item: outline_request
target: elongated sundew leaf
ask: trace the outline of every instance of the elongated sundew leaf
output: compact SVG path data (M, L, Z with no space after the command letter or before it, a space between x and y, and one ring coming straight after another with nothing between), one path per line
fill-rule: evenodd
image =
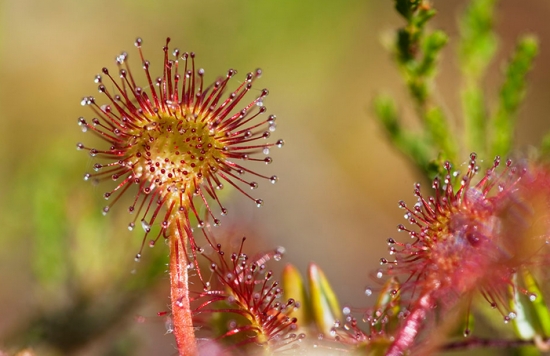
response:
M328 335L335 322L342 319L342 314L340 306L336 296L332 288L323 271L314 263L310 263L308 271L312 312L313 319L320 331Z
M517 275L514 275L513 280L513 286L510 286L510 294L512 298L510 300L510 307L514 312L515 317L512 320L517 336L524 340L531 339L536 335L535 327L534 325L532 305L526 303L531 303L520 291L518 284L517 286L518 280Z
M526 288L530 293L529 297L530 307L532 309L534 316L538 322L535 326L537 329L537 334L541 335L545 338L550 337L550 312L544 299L543 294L538 285L533 275L527 270L522 270L522 277Z
M492 121L494 129L492 133L492 154L504 156L508 154L512 146L513 135L515 127L515 116L525 94L526 76L530 70L534 59L538 52L538 41L532 36L525 36L520 40L510 61L505 70L505 80L500 91L498 106Z
M400 296L398 292L400 288L400 285L396 277L392 277L384 284L380 292L377 300L375 304L375 313L378 311L383 311L388 317L387 322L376 325L377 331L383 331L388 334L391 334L394 329L398 327L399 322L398 317L401 308L400 305Z
M305 285L302 276L296 267L291 264L287 264L282 273L283 300L287 300L294 297L300 304L300 308L295 308L289 315L298 319L298 326L306 326L312 321L311 312L311 304L308 298Z

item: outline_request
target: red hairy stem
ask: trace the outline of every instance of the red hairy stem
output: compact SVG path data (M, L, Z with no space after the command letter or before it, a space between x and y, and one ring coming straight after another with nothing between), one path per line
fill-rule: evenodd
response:
M169 237L170 251L170 261L169 263L170 273L172 319L174 328L173 332L175 337L178 350L180 355L198 355L197 348L192 321L192 315L190 307L188 280L188 259L186 255L184 246L182 245L183 241L187 241L187 236L179 236L179 234L173 234Z
M433 293L428 292L421 296L413 306L410 313L406 318L402 327L387 351L386 356L399 356L403 355L405 351L410 349L414 343L415 339L419 332L423 322L430 308L433 306L434 302Z

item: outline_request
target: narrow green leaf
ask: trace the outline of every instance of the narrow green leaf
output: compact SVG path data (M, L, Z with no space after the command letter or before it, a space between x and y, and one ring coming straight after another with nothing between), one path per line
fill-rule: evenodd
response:
M396 105L394 100L389 96L383 95L379 95L375 97L375 98L373 103L375 114L379 121L383 126L392 140L401 134L401 125L399 121Z
M504 156L508 154L512 145L513 134L515 127L515 115L520 104L524 97L526 81L526 76L532 66L533 61L538 51L538 42L533 36L526 36L520 40L512 57L505 70L505 80L501 88L498 105L495 116L492 120L494 128L492 144L492 149L493 155L499 155Z
M416 75L426 77L433 75L440 52L448 42L448 36L442 31L435 31L426 37L423 43L423 48L424 56L417 69Z
M532 274L527 270L523 270L522 273L523 282L526 288L530 294L528 297L534 316L538 322L536 326L537 328L537 334L541 335L545 338L550 337L550 312L544 299L543 294L536 281Z
M512 318L512 322L517 336L524 340L532 339L536 334L535 327L534 329L532 310L531 306L526 304L525 296L519 291L519 287L517 283L517 275L514 275L513 282L513 286L510 287L513 297L510 301L510 306L514 313L515 317ZM528 299L527 302L531 303Z
M461 38L459 50L461 65L461 69L467 80L476 80L480 78L494 56L497 46L497 41L496 36L493 30L494 22L494 14L495 0L476 0L471 1L460 21L460 32Z
M396 330L400 322L398 316L401 308L400 305L400 294L395 294L400 288L399 281L392 276L384 285L380 291L378 298L375 304L375 311L384 311L388 318L386 322L382 325L377 325L378 331L382 331L390 336L395 329Z
M431 7L428 3L429 2L424 1L422 5L423 6L418 6L418 10L416 15L412 20L412 24L420 31L418 32L422 31L426 24L432 17L436 15L436 10Z
M421 0L395 0L395 8L398 13L401 14L404 18L408 20L412 15L418 5L420 1Z
M397 33L396 45L397 53L397 59L399 63L404 64L410 61L414 58L414 52L412 48L410 33L405 29L399 29Z
M291 264L287 264L282 273L282 282L284 301L292 298L301 304L299 308L295 308L291 315L297 318L299 327L307 325L312 321L311 312L311 304L307 296L306 288L301 275L297 268Z
M488 112L483 91L481 89L481 80L497 49L497 40L493 29L495 0L477 0L471 1L460 21L460 35L461 40L459 45L460 65L464 80L464 87L461 92L462 109L464 114L465 136L466 145L469 152L476 152L481 156L487 156L487 134Z
M315 263L311 263L308 270L309 282L313 320L314 320L319 330L325 334L329 334L331 329L334 325L334 322L338 320L342 320L342 314L340 306L336 296L331 286L324 273Z
M467 150L470 152L475 152L482 156L486 156L487 146L487 130L488 114L486 106L484 93L478 85L471 84L466 84L466 88L462 90L461 94L462 108L463 108Z
M396 107L395 102L391 97L383 95L379 95L375 97L373 104L375 113L377 118L384 128L392 144L404 154L412 159L419 168L426 172L430 171L430 157L433 155L430 149L429 142L418 134L402 129Z
M441 109L437 107L428 110L425 115L425 121L426 129L436 149L441 152L443 156L443 160L456 161L456 157L458 149L457 143L451 133L452 132L444 115Z

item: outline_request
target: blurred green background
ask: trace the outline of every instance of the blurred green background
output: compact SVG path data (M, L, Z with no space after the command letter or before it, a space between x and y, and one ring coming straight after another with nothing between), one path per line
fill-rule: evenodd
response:
M155 314L168 309L168 281L164 266L167 247L160 245L144 254L144 261L137 264L132 260L141 243L142 231L128 232L126 202L119 203L108 217L101 216L102 193L110 189L109 183L94 187L81 178L91 167L91 158L75 149L76 142L93 143L94 137L82 133L76 124L78 116L93 117L90 110L79 105L82 96L98 96L93 78L104 66L114 68L114 57L124 50L128 51L136 72L140 71L133 39L143 37L145 55L158 70L166 36L173 38L170 46L197 53L197 66L205 68L208 83L231 67L240 71L233 84L258 66L265 70L255 89L270 88L266 107L279 118L275 138L285 138L286 146L273 154L275 161L268 171L281 179L274 187L264 182L256 194L266 202L261 209L234 193L226 202L232 212L213 233L252 237L260 250L282 245L287 251L285 259L303 271L311 260L323 268L344 305L361 307L373 303L362 294L380 257L386 256L386 238L397 237L395 226L403 221L396 202L401 199L413 201L412 184L419 179L408 162L389 145L372 116L371 100L375 93L385 92L395 96L414 129L413 113L397 72L382 43L401 23L390 0L309 1L133 0L70 1L0 0L0 187L0 292L0 348L11 349L14 341L59 340L61 351L42 345L39 354L117 355L175 355L172 337L166 334L165 319ZM523 151L536 144L550 127L550 72L547 65L550 58L550 3L546 0L517 1L503 0L498 5L497 26L501 48L486 80L487 91L495 95L503 59L510 53L519 34L531 31L540 38L541 50L531 74L527 97L519 115L518 149ZM467 1L433 1L440 14L431 23L452 36L436 81L441 101L456 120L460 119L456 51L457 19ZM47 334L61 324L62 335Z

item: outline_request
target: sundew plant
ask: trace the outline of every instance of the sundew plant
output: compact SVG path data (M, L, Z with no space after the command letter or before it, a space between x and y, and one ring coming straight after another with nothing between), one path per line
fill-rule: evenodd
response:
M368 98L379 130L419 177L417 182L408 182L412 194L395 203L405 219L381 237L364 230L365 242L378 238L387 242L387 250L362 286L348 285L364 293L364 305L345 305L325 272L331 269L333 261L310 262L305 275L296 267L297 261L284 261L285 247L257 248L259 236L244 237L238 226L224 227L225 215L238 216L246 212L228 208L232 199L243 199L260 209L265 203L256 188L280 189L276 160L285 160L285 141L277 136L286 119L268 109L270 96L285 95L260 87L262 78L277 75L257 69L245 73L234 69L212 74L201 66L201 54L173 46L169 37L161 44L137 37L131 50L118 53L112 66L101 67L94 80L98 94L82 97L82 114L76 121L84 135L75 148L89 160L90 171L81 172L86 183L76 189L86 203L71 205L75 215L92 217L94 234L84 233L79 219L64 232L48 227L58 234L75 234L81 256L106 253L92 246L121 238L115 229L101 228L107 219L127 222L118 229L139 230L141 240L130 240L122 249L109 251L123 261L133 261L132 275L111 271L110 283L94 273L94 257L82 269L55 270L45 258L37 261L38 270L50 280L67 278L58 306L18 328L0 348L0 355L81 355L82 346L101 338L118 337L114 330L140 301L140 295L157 283L166 285L166 308L151 316L136 316L133 323L165 329L164 342L173 346L173 355L415 355L448 354L463 350L478 354L537 355L550 351L550 312L547 305L550 258L550 133L526 151L516 143L518 111L527 92L530 72L540 47L536 35L520 36L514 49L497 65L498 36L494 29L497 0L470 0L460 15L456 37L432 26L438 4L427 0L397 0L385 2L396 11L398 22L384 43L408 97L404 100L387 93ZM440 74L442 51L452 42L461 81L452 87L461 108L454 113L438 90L436 76ZM497 88L485 89L487 72L495 65L502 69ZM55 283L45 283L44 293L61 294ZM46 192L36 197L38 203L50 201ZM144 55L147 46L157 50L152 57ZM101 196L101 204L91 196Z

